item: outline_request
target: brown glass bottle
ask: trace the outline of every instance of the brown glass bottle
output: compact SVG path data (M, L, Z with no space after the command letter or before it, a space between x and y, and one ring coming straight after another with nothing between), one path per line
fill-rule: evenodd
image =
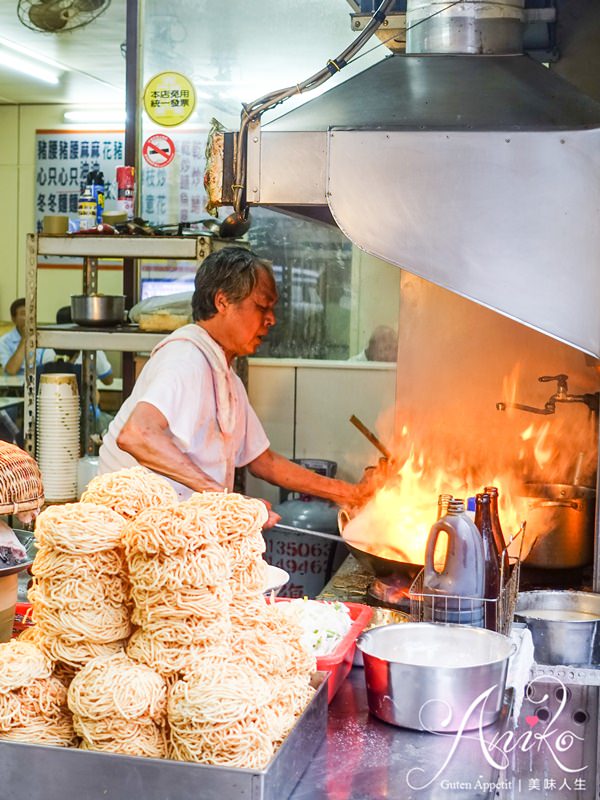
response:
M497 487L491 486L486 486L483 491L490 495L490 509L494 539L499 555L499 563L501 571L501 578L504 584L507 582L510 576L510 564L499 516L499 507L498 503L499 497L499 493Z
M500 592L500 564L498 550L494 539L490 506L491 496L486 493L476 494L476 503L475 524L481 535L483 543L484 559L484 598L497 601L485 603L485 627L491 630L497 630L497 622L498 600Z

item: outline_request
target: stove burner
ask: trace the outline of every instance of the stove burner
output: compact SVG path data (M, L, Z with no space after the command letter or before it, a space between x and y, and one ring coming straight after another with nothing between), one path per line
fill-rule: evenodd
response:
M402 611L406 613L410 613L410 606L409 591L412 581L411 579L403 576L393 575L374 579L367 589L367 602L371 605L379 606Z

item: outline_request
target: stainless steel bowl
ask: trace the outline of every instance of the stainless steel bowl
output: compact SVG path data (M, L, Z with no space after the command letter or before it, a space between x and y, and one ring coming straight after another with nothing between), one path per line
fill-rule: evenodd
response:
M125 316L125 295L111 295L96 294L92 295L71 295L71 316L74 323L83 326L105 326L123 324Z
M535 662L548 665L560 665L564 664L584 666L600 663L600 595L586 592L572 591L546 590L525 592L518 594L515 616L516 621L524 622L531 631L534 647Z
M363 654L368 702L371 713L389 723L402 727L433 732L454 732L463 727L468 730L486 726L496 721L502 708L509 658L516 648L509 638L495 632L463 625L448 625L425 623L405 623L371 629L360 636L356 644Z

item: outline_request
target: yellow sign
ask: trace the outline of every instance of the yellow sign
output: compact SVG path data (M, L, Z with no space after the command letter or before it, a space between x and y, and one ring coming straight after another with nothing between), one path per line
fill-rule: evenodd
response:
M143 97L145 110L152 121L159 125L170 127L179 125L189 118L195 108L195 93L192 83L183 75L176 72L163 72L150 79L145 88Z

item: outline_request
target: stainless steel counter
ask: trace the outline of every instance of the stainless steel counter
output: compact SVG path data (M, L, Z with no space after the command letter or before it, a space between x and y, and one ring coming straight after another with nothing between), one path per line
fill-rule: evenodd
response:
M330 705L327 736L291 796L291 800L476 800L484 799L519 800L533 797L556 800L594 800L598 795L598 687L567 687L567 699L562 709L559 683L537 682L531 697L524 702L516 729L507 719L509 698L499 722L480 731L443 735L411 731L384 724L368 713L363 670L355 667Z
M380 800L384 798L430 800L475 800L492 797L497 785L497 770L486 761L477 733L441 736L398 728L379 721L368 713L363 670L355 667L330 705L327 736L292 795L292 800ZM506 724L507 707L499 722L484 731L486 738L501 734ZM490 795L490 784L494 785Z
M502 717L496 725L462 734L437 735L406 730L388 725L371 716L368 712L363 670L355 667L330 705L327 736L292 795L293 800L477 800L522 800L533 797L539 800L594 800L600 797L600 705L599 670L539 667L535 669L515 725L508 721L508 698ZM366 589L372 577L350 555L320 594L321 598L365 602Z

